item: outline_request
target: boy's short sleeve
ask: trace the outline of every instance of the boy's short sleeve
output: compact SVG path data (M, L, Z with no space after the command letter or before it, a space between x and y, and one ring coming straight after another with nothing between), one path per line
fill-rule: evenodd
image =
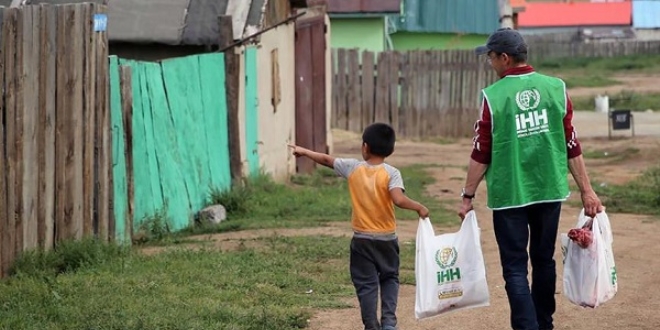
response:
M398 169L388 165L386 167L390 177L389 182L388 189L391 190L395 188L400 188L404 191L406 190L405 189L401 173Z
M335 158L333 166L335 173L342 177L347 178L353 171L359 162L357 159L341 158Z

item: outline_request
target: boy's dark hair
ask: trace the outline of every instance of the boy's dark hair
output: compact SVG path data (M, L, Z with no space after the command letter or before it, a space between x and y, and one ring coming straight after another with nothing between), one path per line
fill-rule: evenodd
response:
M375 156L386 157L390 156L393 152L396 138L394 129L390 125L383 123L374 123L365 128L362 136L363 142L367 144L369 148L369 152Z

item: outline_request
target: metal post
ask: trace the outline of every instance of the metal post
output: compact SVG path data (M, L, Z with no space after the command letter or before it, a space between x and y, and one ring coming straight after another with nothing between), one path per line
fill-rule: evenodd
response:
M632 132L632 136L635 137L635 130L634 117L631 111L630 117Z
M612 140L610 139L612 138L611 134L612 128L613 123L612 116L610 109L608 107L608 139Z

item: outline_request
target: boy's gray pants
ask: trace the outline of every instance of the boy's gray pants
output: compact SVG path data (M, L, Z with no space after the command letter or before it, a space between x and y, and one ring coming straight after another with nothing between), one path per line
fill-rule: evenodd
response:
M353 237L350 249L350 273L360 305L362 320L366 330L395 330L397 323L396 313L399 285L399 246L397 237L393 235L393 239L384 240L377 238L371 238ZM380 286L381 316L379 323L377 311L379 292Z

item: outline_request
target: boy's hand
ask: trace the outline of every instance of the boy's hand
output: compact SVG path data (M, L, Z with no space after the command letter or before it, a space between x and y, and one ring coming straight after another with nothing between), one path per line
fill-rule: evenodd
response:
M307 149L298 146L293 144L288 144L288 146L292 151L294 156L299 157L304 156Z
M429 209L422 205L420 209L418 210L418 214L420 218L424 219L429 217Z
M313 151L309 149L292 144L288 143L287 146L291 149L294 156L299 157L306 157L312 160L316 163L325 166L329 168L334 168L335 158L327 154Z

